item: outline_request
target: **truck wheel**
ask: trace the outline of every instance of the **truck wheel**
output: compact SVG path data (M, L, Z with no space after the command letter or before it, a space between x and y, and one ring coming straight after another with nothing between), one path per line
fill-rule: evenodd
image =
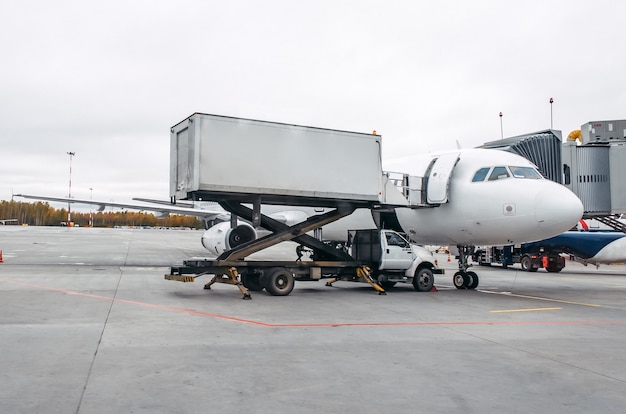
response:
M547 272L553 273L557 273L561 271L562 269L562 268L550 266L549 265L546 269Z
M433 274L431 269L427 268L418 268L414 276L413 281L413 285L416 291L421 292L428 292L432 290L434 283L434 279Z
M263 277L264 286L267 292L275 296L285 296L290 294L294 287L294 279L292 274L286 268L274 268L270 269L269 273Z
M532 260L530 256L526 255L524 255L521 259L520 263L521 265L522 270L529 272L531 272L533 271Z
M251 291L261 291L264 287L261 281L261 275L255 274L241 273L241 281L244 287Z
M393 288L396 284L398 282L383 281L382 282L378 282L381 287L386 290L389 289Z

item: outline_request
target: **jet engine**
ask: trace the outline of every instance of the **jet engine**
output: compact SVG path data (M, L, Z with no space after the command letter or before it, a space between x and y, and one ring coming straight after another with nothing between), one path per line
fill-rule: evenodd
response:
M236 228L231 228L230 222L223 222L215 225L206 230L202 236L202 245L208 250L214 254L218 255L226 251L257 238L257 233L253 226L245 222L238 221Z

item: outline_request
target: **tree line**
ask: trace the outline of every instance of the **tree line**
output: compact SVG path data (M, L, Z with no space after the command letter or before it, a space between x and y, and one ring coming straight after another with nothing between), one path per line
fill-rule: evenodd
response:
M131 226L136 227L177 227L204 228L203 223L195 217L191 216L173 215L160 219L149 213L128 211L112 212L96 212L90 213L72 211L71 218L74 225L85 227L89 226L91 217L93 217L93 227ZM59 226L67 223L68 215L67 209L55 209L46 202L37 202L33 203L13 201L0 201L0 219L18 219L17 224L39 226Z

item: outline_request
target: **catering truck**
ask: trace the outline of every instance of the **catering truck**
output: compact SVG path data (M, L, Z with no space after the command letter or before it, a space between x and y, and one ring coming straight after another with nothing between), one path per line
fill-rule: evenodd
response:
M331 285L336 279L366 281L380 292L398 282L412 283L417 291L430 291L433 286L433 274L444 273L436 267L434 258L426 249L410 244L403 236L380 225L398 207L410 204L398 186L382 169L380 135L352 132L198 113L194 114L170 128L170 200L214 201L231 214L230 230L243 226L252 229L263 228L271 233L260 238L256 231L230 233L251 237L228 237L228 248L216 252L217 259L193 259L184 261L182 266L172 266L165 279L187 282L204 275L213 275L206 288L217 282L237 285L246 299L251 297L248 290L256 291L264 289L272 295L283 296L291 293L295 281L329 279ZM368 210L378 223L378 229L347 227L341 231L341 240L324 238L325 226L350 215L358 209ZM290 261L250 260L250 255L285 241L297 242L297 257ZM265 206L283 206L286 211L300 208L317 208L319 212L292 222L265 214Z
M415 290L421 292L432 291L434 282L434 274L441 274L445 271L437 267L436 262L431 252L423 247L411 244L400 234L391 230L359 230L349 232L348 241L345 246L334 246L343 257L331 259L318 259L312 251L298 247L298 259L291 261L221 259L216 260L202 259L186 260L183 266L173 267L165 279L186 282L192 282L197 277L208 274L213 276L205 286L207 290L216 282L232 284L238 286L245 299L250 299L249 291L265 291L274 296L284 296L290 294L294 287L294 281L317 281L328 278L326 285L331 286L336 280L367 282L381 294L398 283L411 283ZM303 253L312 253L308 260L303 260Z

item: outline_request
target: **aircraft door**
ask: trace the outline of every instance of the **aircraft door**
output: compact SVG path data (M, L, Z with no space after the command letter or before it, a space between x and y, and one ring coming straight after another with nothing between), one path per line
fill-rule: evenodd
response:
M380 270L401 270L408 269L411 265L413 261L413 253L410 244L398 234L394 232L384 232L385 241L381 240L383 249L380 266Z
M428 177L427 190L426 194L427 198L427 203L432 204L440 204L448 202L449 185L451 174L459 158L460 153L456 152L442 155L438 157L431 169Z

